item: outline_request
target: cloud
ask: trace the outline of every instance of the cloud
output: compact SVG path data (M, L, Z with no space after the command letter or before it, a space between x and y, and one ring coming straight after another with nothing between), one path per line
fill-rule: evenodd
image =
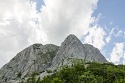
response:
M109 36L106 38L106 42L109 43L111 40L111 36Z
M0 41L1 39L0 47L0 67L4 64L6 63L12 58L20 51L26 47L34 43L38 43L36 42L43 43L43 45L46 40L46 36L44 31L41 26L41 25L38 24L37 19L39 22L40 15L35 8L36 8L36 3L30 2L26 0L19 0L21 1L13 0L2 0L0 4Z
M34 43L43 43L41 44L49 43L53 43L59 45L63 41L66 36L70 34L74 34L79 37L80 37L85 34L89 29L89 25L95 21L92 16L92 14L96 8L98 0L73 0L65 0L67 1L61 0L44 0L45 4L41 9L41 13L36 10L36 7L37 1L33 0L34 1L30 0L1 0L0 7L0 38L1 42L0 45L0 67L7 62L13 57L20 51L26 47Z
M113 49L109 58L109 62L110 61L116 64L125 64L125 43L115 43L115 47Z
M102 27L96 25L91 28L89 30L86 36L84 36L84 43L88 43L91 44L101 50L105 44L106 44L104 40L105 38L106 33L103 29Z
M110 30L106 28L106 31L109 31L107 33L106 42L109 43L111 43L109 42L113 39L111 38L120 38L124 39L125 37L125 31L124 30L117 27L115 27Z
M92 17L91 17L93 12L96 7L97 3L97 0L86 0L88 1L82 0L76 0L78 1L72 0L66 0L68 1L60 0L44 0L46 6L45 6L43 10L42 10L45 15L43 15L44 20L45 22L44 21L44 26L42 26L46 29L48 41L58 44L59 44L63 41L65 37L71 33L72 33L78 36L79 37L85 34L86 30L90 29L89 28L89 26L92 21ZM55 38L58 38L56 41Z
M100 17L102 14L100 13L96 19L96 17L92 17L93 11L97 8L97 4L98 0L65 0L67 1L61 0L44 0L44 4L46 4L41 7L41 12L37 10L36 6L38 1L36 0L18 0L20 1L14 0L1 0L0 7L0 41L1 39L0 48L0 67L1 67L17 54L17 53L30 45L34 43L43 43L41 44L52 43L58 45L60 45L67 35L71 34L75 34L78 38L84 37L83 43L88 43L93 45L101 50L105 45L111 41L113 36L116 37L125 37L125 33L124 31L117 28L116 27L111 30L109 34L105 31L103 27L99 26L98 24ZM120 59L124 64L125 62L123 61L125 58L124 45L123 43L116 43L116 46L114 47L109 60L113 62L118 63L120 62ZM119 49L117 50L115 52L115 49ZM112 21L110 24L112 25Z
M117 27L113 27L115 28L112 28L109 34L109 36L119 37L123 37L124 39L125 35L125 31Z

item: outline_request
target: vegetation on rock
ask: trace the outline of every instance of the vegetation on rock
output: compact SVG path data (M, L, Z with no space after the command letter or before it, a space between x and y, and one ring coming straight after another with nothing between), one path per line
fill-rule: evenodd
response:
M39 77L37 80L33 81L35 77L33 75L32 77L30 81L31 82L19 82L22 83L125 83L125 66L123 65L116 65L109 63L102 63L104 64L94 62L90 62L85 64L83 63L81 63L75 64L71 66L67 66L61 67L63 68L59 71L51 75L45 76L42 81ZM85 65L89 65L86 67L85 69Z

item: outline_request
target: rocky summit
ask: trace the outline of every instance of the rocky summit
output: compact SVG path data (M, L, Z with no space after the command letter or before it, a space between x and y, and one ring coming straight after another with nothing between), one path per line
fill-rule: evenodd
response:
M75 35L71 34L62 42L61 46L57 46L52 44L48 44L44 45L40 44L34 44L28 47L22 51L17 54L14 58L10 60L10 62L3 66L0 70L0 83L18 83L19 80L29 76L34 72L42 73L42 71L46 71L47 69L51 69L53 67L58 67L63 65L67 65L69 64L71 59L81 59L88 62L94 62L107 63L107 61L103 55L102 55L98 49L91 45L87 44L82 44L82 43Z
M82 44L82 43L76 36L71 34L71 35L68 36L61 45L58 51L57 52L57 53L53 60L53 66L59 66L67 64L71 61L70 60L75 58L76 59L83 59L83 60L92 62L95 61L93 62L98 62L102 63L107 62L107 61L97 48L94 47L94 46L87 44Z

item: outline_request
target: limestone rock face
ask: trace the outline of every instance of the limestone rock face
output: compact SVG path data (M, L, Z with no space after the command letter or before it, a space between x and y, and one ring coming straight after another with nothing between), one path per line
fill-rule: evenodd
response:
M54 58L52 64L53 62L53 66L58 66L62 65L67 64L67 60L71 58L73 58L84 59L85 57L85 51L83 45L79 39L74 35L72 35L72 34L68 36L61 45L61 46L58 51L55 57Z
M68 36L62 43L60 47L57 46L52 44L43 45L41 44L34 44L25 49L17 54L10 62L3 66L0 70L0 83L16 83L21 79L31 75L33 72L37 72L39 73L48 69L52 69L54 67L58 67L64 65L66 65L71 63L70 60L73 59L81 59L88 62L88 61L92 62L94 61L103 63L107 63L107 61L103 55L102 55L98 49L91 45L87 44L82 44L82 43L76 36L71 34L71 35ZM43 75L42 73L41 75Z
M40 72L44 70L45 70L51 66L53 57L55 56L57 51L59 47L51 44L44 45L40 44L36 44L32 45L29 47L25 49L19 53L7 64L3 66L0 70L0 80L2 80L2 83L10 83L8 82L13 83L9 81L12 80L10 81L15 80L22 78L25 78L23 77L30 75L34 72Z
M61 45L61 46L58 51L52 62L53 66L59 66L64 65L70 63L69 60L74 58L77 59L84 59L82 60L93 62L91 61L102 62L107 62L107 61L97 48L94 47L94 46L87 44L82 44L82 43L76 36L71 34L71 35L68 36Z
M85 52L85 59L84 57L85 61L94 62L107 63L108 62L105 58L100 52L98 49L93 46L89 44L83 44L83 45Z

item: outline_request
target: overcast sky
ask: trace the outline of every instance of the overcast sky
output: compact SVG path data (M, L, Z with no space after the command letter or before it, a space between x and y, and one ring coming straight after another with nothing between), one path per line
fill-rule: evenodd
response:
M34 44L35 43L43 43L41 44L52 43L58 45L60 45L66 37L70 34L74 34L84 43L88 43L93 45L100 50L102 54L106 57L107 60L116 64L125 64L125 8L125 4L124 6L125 0L1 0L0 3L0 67L1 67L12 59L19 52L30 45Z

